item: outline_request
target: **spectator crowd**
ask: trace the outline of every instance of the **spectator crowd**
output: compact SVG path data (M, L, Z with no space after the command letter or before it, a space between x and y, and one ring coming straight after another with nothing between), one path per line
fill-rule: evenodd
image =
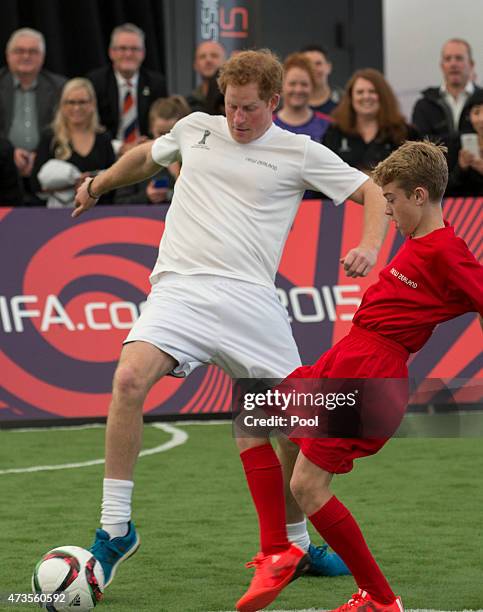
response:
M200 85L186 95L168 95L164 75L144 68L145 33L134 24L126 23L115 28L111 35L108 52L110 63L79 77L68 80L43 68L46 42L40 32L26 27L13 32L6 45L6 66L0 70L0 205L61 207L72 206L76 187L84 178L101 172L127 151L142 142L168 133L177 121L191 112L224 113L224 101L217 85L217 72L226 58L224 47L216 41L205 41L196 48L193 66ZM442 84L424 89L414 106L410 123L402 115L396 95L382 73L372 68L357 70L342 89L332 84L332 65L327 49L312 43L285 58L282 104L273 117L275 123L286 130L307 135L331 149L349 164L369 174L375 166L405 141L427 138L446 145L449 170L448 196L483 196L483 89L476 84L475 65L470 44L462 39L454 38L443 43L440 63ZM177 162L162 170L147 182L118 190L101 198L100 204L125 203L158 204L169 203L182 165ZM306 197L321 196L307 191Z

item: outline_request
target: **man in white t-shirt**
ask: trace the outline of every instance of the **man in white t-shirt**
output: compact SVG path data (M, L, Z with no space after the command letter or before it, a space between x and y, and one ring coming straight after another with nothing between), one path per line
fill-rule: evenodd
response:
M114 378L106 435L106 461L101 523L91 552L101 561L108 586L119 563L135 552L140 542L130 516L134 466L141 446L143 401L151 387L165 374L187 375L201 364L214 363L234 378L283 378L301 363L285 310L277 298L274 281L284 244L304 191L310 189L328 194L338 205L348 198L365 205L365 220L361 242L342 259L348 277L365 276L373 267L386 230L384 199L379 188L365 175L345 164L336 154L307 137L282 130L272 123L272 114L279 103L283 70L277 58L267 51L247 51L234 55L221 69L219 85L225 96L226 117L194 113L180 120L169 134L132 149L104 173L85 181L78 190L74 218L94 205L102 193L148 178L174 161L182 158L183 168L176 185L157 259L151 276L152 288L147 305L127 337ZM290 538L306 550L310 544L303 515L292 497L286 502ZM285 440L279 448L286 473L292 470L298 448ZM275 486L284 486L281 473L271 480Z

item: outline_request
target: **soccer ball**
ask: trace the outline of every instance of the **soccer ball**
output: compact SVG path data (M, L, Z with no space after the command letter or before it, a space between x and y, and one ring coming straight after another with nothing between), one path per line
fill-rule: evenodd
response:
M54 549L45 554L36 566L32 578L32 589L35 596L35 600L40 606L52 612L59 610L72 609L81 612L93 609L102 598L104 587L104 575L101 565L89 551L77 546L63 546Z

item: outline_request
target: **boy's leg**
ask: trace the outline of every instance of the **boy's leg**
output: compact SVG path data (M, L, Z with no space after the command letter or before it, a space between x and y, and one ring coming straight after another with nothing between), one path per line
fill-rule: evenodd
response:
M287 533L290 541L298 545L309 554L310 562L309 575L334 577L344 575L350 575L350 571L337 553L328 551L327 544L317 546L311 543L310 537L307 528L307 523L305 515L292 494L290 487L290 483L299 452L299 447L285 436L279 436L277 440L277 453L282 466L284 481L284 490L287 521Z
M283 474L279 460L268 439L252 438L236 438L248 484L259 519L261 551L250 565L255 567L255 574L247 592L236 604L237 610L244 612L253 612L269 605L284 587L307 568L309 563L308 557L304 550L288 541L286 529Z
M130 522L134 467L141 447L143 425L142 408L145 397L152 386L160 377L172 370L176 363L174 359L151 344L137 341L124 345L113 383L113 393L107 421L106 436L106 458L101 519L102 529L97 529L96 538L91 550L103 567L106 587L112 581L118 564L133 554L139 546L139 539L133 526Z
M294 471L291 483L291 487L295 498L319 533L342 558L350 569L359 588L368 593L377 603L390 605L394 603L396 598L387 581L377 564L368 547L357 523L349 511L331 492L329 488L332 474L317 466L300 452Z

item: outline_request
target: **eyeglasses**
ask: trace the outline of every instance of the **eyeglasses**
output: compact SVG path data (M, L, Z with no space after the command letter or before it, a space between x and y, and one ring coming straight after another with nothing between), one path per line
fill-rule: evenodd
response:
M25 48L18 47L11 49L10 52L15 55L28 55L32 56L39 55L41 52L39 48Z
M77 100L75 99L71 99L69 100L65 100L64 99L63 104L67 106L85 106L91 103L91 99L81 99Z
M126 52L134 52L132 53L138 52L142 52L143 48L142 47L134 46L126 46L122 45L120 46L115 46L111 48L115 51Z

